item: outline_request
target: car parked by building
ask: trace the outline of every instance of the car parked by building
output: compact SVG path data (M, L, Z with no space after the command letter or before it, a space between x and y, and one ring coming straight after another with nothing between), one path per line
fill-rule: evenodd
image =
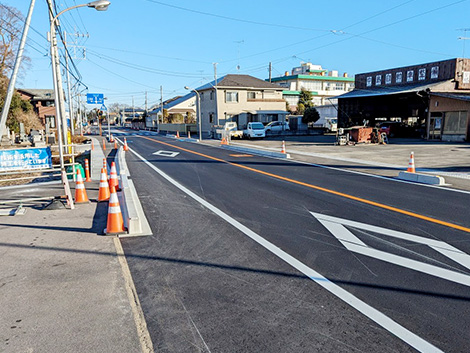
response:
M273 121L269 123L264 128L266 133L271 132L277 132L286 131L290 130L289 124L286 122L277 121Z

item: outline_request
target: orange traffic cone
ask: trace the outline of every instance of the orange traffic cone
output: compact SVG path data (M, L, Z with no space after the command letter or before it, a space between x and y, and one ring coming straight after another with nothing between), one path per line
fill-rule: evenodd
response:
M117 142L115 139L114 144L114 149L117 149Z
M119 182L117 176L117 172L115 162L112 162L110 174L109 185L110 188L114 187L115 189L119 191L120 190L119 186Z
M94 144L92 139L91 142L91 150L94 150Z
M101 170L101 176L100 180L99 191L98 202L103 201L109 200L110 196L110 191L107 179L107 176L106 171L103 167Z
M176 134L176 138L180 138L179 131L177 131Z
M108 209L107 228L103 230L105 234L122 234L126 232L124 225L123 218L121 211L117 194L115 188L111 187L109 203Z
M286 153L285 141L282 141L282 144L281 153L287 154Z
M407 170L407 172L414 173L416 172L415 168L414 157L414 152L411 152L409 163Z
M124 139L124 151L128 151L129 149L127 144L127 140L125 136Z
M85 175L86 177L85 182L90 182L92 181L90 176L89 163L88 159L85 159Z
M75 203L88 203L89 201L86 191L82 176L79 170L77 170L75 192Z
M191 138L191 134L189 130L188 132L188 138L190 139Z
M107 141L103 140L103 150L106 150L106 143L105 142Z
M221 145L227 145L227 141L224 136L223 138L222 136Z
M110 142L114 142L114 138L112 134L110 136Z

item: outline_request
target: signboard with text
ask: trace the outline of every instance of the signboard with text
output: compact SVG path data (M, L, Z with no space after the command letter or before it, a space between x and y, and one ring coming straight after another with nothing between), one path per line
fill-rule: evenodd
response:
M47 148L32 148L8 150L0 150L0 171L3 172L8 171L40 169L48 169L52 168L52 161L51 150L48 146Z
M100 93L88 93L87 96L87 104L103 104L104 102L104 94Z

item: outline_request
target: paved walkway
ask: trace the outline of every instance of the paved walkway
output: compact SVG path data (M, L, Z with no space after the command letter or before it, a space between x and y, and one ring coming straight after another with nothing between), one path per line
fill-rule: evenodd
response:
M101 235L107 220L107 203L97 203L99 177L94 174L93 182L85 184L90 203L77 205L74 210L62 208L51 210L42 209L48 198L65 194L61 183L49 183L0 189L0 201L44 197L44 200L25 202L25 215L0 217L0 295L1 299L0 314L0 352L37 352L52 353L75 352L143 352L127 290L129 274L123 271L122 260L118 254L114 237ZM101 151L91 163L101 167L103 155ZM74 194L74 182L70 186Z

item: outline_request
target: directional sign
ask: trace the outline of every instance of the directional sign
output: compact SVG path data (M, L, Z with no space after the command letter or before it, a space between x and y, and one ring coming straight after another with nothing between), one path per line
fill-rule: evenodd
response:
M470 269L470 256L458 249L442 241L423 237L366 224L316 213L310 212L314 217L350 251L400 266L424 273L447 280L465 285L470 287L470 276L465 274L415 260L376 249L366 244L345 227L346 226L387 236L392 238L404 240L420 244L425 245L465 267Z
M87 96L87 104L103 104L104 102L104 94L98 93L88 93Z

